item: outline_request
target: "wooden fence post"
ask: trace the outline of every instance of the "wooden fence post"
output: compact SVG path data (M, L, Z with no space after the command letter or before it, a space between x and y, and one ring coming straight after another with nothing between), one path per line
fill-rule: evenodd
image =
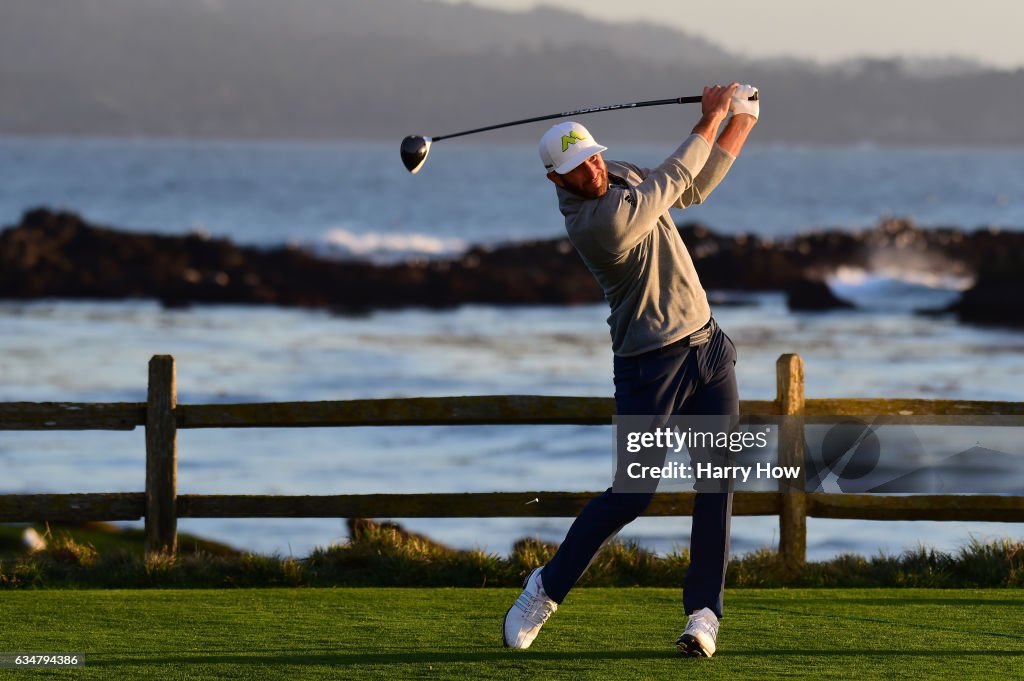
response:
M174 357L167 355L158 355L151 358L149 365L148 392L146 415L146 425L145 548L147 555L161 553L174 556L177 546L176 522L177 518L177 431L174 410L176 406L176 380Z
M797 489L792 482L780 482L781 496L779 554L784 564L792 574L804 566L806 559L806 495L804 491L804 436L802 423L796 419L786 419L779 431L779 457L781 466L799 466L801 470ZM780 415L791 416L802 414L805 406L804 377L804 366L801 357L796 354L782 354L777 361L777 398Z

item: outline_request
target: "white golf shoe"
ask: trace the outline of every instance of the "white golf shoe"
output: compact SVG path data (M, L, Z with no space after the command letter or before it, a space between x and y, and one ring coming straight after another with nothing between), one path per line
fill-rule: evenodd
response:
M717 617L714 612L707 608L703 608L689 616L686 628L676 642L676 647L681 653L695 657L712 657L716 650L716 640L720 625Z
M557 610L558 604L549 598L543 588L540 575L542 568L537 568L530 575L525 582L523 591L506 614L503 625L503 642L507 648L525 649L530 646L551 614Z

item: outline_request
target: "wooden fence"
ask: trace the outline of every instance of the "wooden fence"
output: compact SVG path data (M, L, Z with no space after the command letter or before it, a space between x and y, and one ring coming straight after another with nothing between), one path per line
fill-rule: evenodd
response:
M574 517L594 494L544 491L406 494L353 494L322 496L184 495L177 494L177 430L184 428L321 427L443 425L611 424L614 408L611 398L528 396L494 396L236 404L177 404L175 364L172 356L155 356L150 360L147 403L0 403L0 430L132 430L141 425L146 429L146 484L144 493L0 495L0 522L122 520L145 519L147 552L175 553L178 518L333 517ZM795 569L806 561L806 517L876 520L947 520L1024 522L1024 497L989 495L926 495L894 496L785 492L736 492L733 511L737 515L779 515L779 553ZM1006 425L1006 416L1024 416L1024 403L964 401L805 398L803 362L799 356L786 353L777 362L777 398L773 401L741 401L741 414L755 416L889 416L891 421L910 420L919 425L951 416L970 417L973 425ZM676 516L692 514L694 492L658 493L645 515ZM785 465L802 464L803 433L799 421L786 420L779 434L780 461ZM544 504L523 504L523 498L542 497Z

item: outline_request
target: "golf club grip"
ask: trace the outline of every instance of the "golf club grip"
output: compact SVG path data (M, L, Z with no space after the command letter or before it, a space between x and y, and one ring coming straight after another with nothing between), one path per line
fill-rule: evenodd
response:
M581 109L525 119L483 127L471 130L429 138L434 142L446 139L513 126L554 119L600 112L673 104L681 104L698 103L702 102L702 96L689 96L666 99L645 101L588 108Z

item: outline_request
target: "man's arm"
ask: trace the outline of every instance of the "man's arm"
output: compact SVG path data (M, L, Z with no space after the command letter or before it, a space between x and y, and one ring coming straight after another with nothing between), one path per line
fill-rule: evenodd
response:
M735 113L718 138L705 165L689 188L681 194L673 207L683 208L703 202L725 177L757 122L759 113L759 100L750 101L749 96L757 93L757 89L749 85L736 87L731 108Z
M726 127L718 137L717 143L723 150L734 158L738 157L750 133L757 123L757 118L749 114L739 113L733 116Z
M689 188L683 192L672 207L683 208L702 203L720 183L729 171L756 122L750 115L739 115L733 117L719 137L709 156L708 160Z
M631 249L656 227L659 217L672 207L681 195L688 191L705 164L714 141L714 136L729 110L734 86L705 88L702 103L702 117L687 140L657 168L647 173L642 182L629 190L618 205L603 204L600 208L601 215L595 217L604 225L598 238L602 247L613 253L621 253Z

